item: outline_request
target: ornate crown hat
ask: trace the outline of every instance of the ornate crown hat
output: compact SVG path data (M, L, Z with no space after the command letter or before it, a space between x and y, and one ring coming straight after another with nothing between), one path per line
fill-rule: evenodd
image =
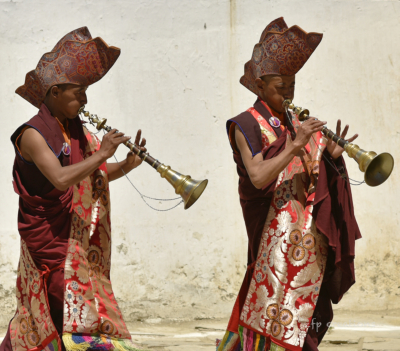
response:
M87 27L82 27L67 34L58 42L51 52L44 54L39 61L35 70L30 71L26 76L24 85L20 86L15 92L39 109L49 89L55 85L68 83L82 85L90 85L98 81L108 72L120 55L120 49L112 46L108 46L99 36L93 39Z
M296 25L288 28L282 16L271 22L264 30L261 36L259 43L254 46L252 57L245 65L245 72L239 82L258 96L258 89L256 85L255 80L265 75L292 75L297 73L309 58L321 41L323 35L320 33L307 33Z

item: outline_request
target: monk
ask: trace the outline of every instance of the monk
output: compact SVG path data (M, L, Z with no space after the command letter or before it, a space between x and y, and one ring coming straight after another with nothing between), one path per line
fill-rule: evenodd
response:
M107 163L119 146L131 138L113 129L102 138L102 142L84 126L78 115L79 109L87 103L87 89L105 75L119 57L120 49L108 45L100 38L92 38L88 29L83 27L66 34L49 53L43 55L35 69L27 74L25 84L15 92L39 109L38 114L18 128L11 137L16 154L13 172L14 189L19 196L18 228L21 238L21 249L16 288L17 308L1 346L0 351L47 350L139 350L133 344L114 296L110 280L111 233L109 183L141 165L141 158L130 152L125 160L119 163ZM146 141L138 130L135 142L144 152Z
M252 58L245 66L245 73L239 82L258 96L254 106L227 122L227 130L239 177L239 194L249 242L248 249L248 268L223 340L217 342L217 351L318 350L318 346L328 328L333 317L331 302L337 303L354 282L354 241L361 236L353 212L350 187L346 179L346 170L342 154L344 150L324 137L320 131L326 122L311 118L301 125L296 115L287 112L283 105L284 100L294 98L296 74L309 58L322 39L322 33L307 33L297 26L288 28L282 17L278 18L266 27L254 48ZM348 125L341 132L341 124L339 119L336 132L343 138L347 135ZM349 141L356 139L355 134Z

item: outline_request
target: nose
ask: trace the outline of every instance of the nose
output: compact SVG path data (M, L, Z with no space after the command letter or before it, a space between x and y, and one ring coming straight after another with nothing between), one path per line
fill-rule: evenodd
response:
M85 92L82 97L81 103L82 105L86 105L88 100L87 101L87 96Z
M289 89L287 91L286 89L283 95L284 99L290 99L292 100L294 96L294 94L293 90Z

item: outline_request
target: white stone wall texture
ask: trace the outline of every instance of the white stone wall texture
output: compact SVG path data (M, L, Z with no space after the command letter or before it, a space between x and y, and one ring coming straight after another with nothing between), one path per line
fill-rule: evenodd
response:
M398 204L400 200L399 176L400 104L400 2L361 0L324 1L302 0L202 0L198 1L166 0L46 0L0 0L0 101L1 111L0 148L1 166L0 179L2 199L0 203L0 325L6 325L15 308L14 290L19 250L19 235L17 229L18 198L11 187L14 153L9 137L18 126L36 114L36 109L13 92L24 82L25 74L35 67L42 54L49 51L62 36L71 30L86 25L94 36L101 36L108 44L120 47L123 53L107 76L88 90L88 110L108 119L110 125L133 136L139 127L147 139L150 153L173 168L196 179L209 178L209 185L199 202L186 212L180 207L168 212L156 212L147 207L125 178L111 184L113 243L112 278L114 289L127 321L168 319L174 320L228 317L245 272L247 239L237 192L238 179L225 129L226 120L242 112L252 105L256 97L239 84L245 62L250 59L253 48L266 24L283 15L289 26L296 24L308 31L324 32L324 40L298 75L295 102L310 109L313 115L324 120L334 129L337 118L350 125L350 131L359 133L358 143L363 149L393 153L396 164L392 177L380 187L356 186L352 188L357 219L363 235L356 248L356 266L357 282L336 308L354 311L400 311L400 245ZM166 198L175 197L172 187L145 163L129 175L135 186L148 196ZM363 175L354 161L346 159L352 179L362 180ZM153 201L152 206L162 209L171 205ZM125 158L126 149L116 152L119 159Z

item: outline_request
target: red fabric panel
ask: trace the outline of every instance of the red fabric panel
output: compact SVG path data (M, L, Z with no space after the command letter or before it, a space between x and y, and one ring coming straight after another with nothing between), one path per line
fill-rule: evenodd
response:
M19 167L19 163L15 163L13 174L13 183L15 192L20 196L18 219L18 227L21 238L25 241L36 266L43 271L50 269L49 275L45 275L49 306L52 319L59 334L61 334L63 326L64 272L63 266L66 256L70 231L72 196L73 198L73 186L65 191L60 191L55 188L46 194L42 195L33 195L28 192L22 179L33 176L30 172L32 166L26 167ZM55 133L54 128L60 131L58 124L47 108L40 109L40 114L29 121L30 125L38 129L50 146L59 144L55 138L59 137L63 139L62 133ZM77 118L69 122L71 137L71 153L68 157L68 164L75 164L82 161L86 144L86 140L80 120ZM9 331L1 346L0 351L11 351ZM30 189L36 194L40 193L40 189ZM17 153L16 158L20 157Z
M238 296L228 325L228 330L237 333L238 330L240 314L244 304L247 294L253 272L253 265L256 260L263 229L269 209L275 187L276 179L273 180L262 189L256 189L249 179L240 155L234 155L235 161L242 171L246 173L246 177L240 177L239 186L240 201L248 235L248 267ZM285 149L286 136L287 134L285 130L278 139L262 151L264 159L269 159L278 155ZM242 194L251 192L251 188L255 189L264 196L251 201L242 199Z
M249 241L248 265L256 261L260 240L261 240L262 232L272 199L277 178L271 181L271 182L261 189L256 190L261 191L264 196L253 200L243 200L242 193L249 193L249 189L245 189L245 187L256 189L250 180L246 182L239 182L239 189L240 201L245 222ZM264 160L266 160L277 156L284 150L286 141L286 131L284 131L279 138L265 149L262 152Z
M18 221L18 229L21 237L26 243L30 253L35 263L38 268L44 270L43 266L47 266L50 270L58 266L64 261L68 243L70 223L70 209L73 192L72 187L65 192L55 189L48 194L44 199L37 196L32 197L28 195L20 180L18 173L14 175L14 189L20 195Z
M260 126L256 119L252 116L250 112L246 111L232 119L227 122L227 130L232 148L235 154L239 154L236 144L235 137L235 128L233 128L233 125L238 125L246 139L253 156L261 152L262 150L262 143Z
M0 351L12 351L12 348L10 334L10 328L11 320L8 326L7 331L7 332L0 346Z
M48 300L50 307L50 314L57 330L58 334L60 335L62 334L63 322L64 295L64 268L59 268L50 272L47 281L47 288Z
M240 290L235 303L228 325L227 330L238 334L238 330L240 318L240 314L244 304L250 284L254 269L253 270L254 265L250 265L247 270Z
M324 160L320 164L320 171L314 204L313 216L315 219L317 228L329 239L330 255L335 265L325 280L329 287L330 297L333 303L338 303L344 294L355 282L354 264L355 250L355 240L361 238L361 234L355 218L351 191L351 187L348 181L344 179ZM348 177L343 156L335 162L337 167ZM323 154L329 159L332 164L335 163L327 151Z
M48 193L43 195L32 195L28 192L22 179L27 177L26 172L30 172L30 169L16 167L13 171L13 183L15 192L20 196L18 220L18 228L22 239L26 242L33 260L39 269L43 269L42 265L47 266L50 270L58 266L64 261L66 253L70 227L70 214L73 192L73 186L65 191L60 191L55 188ZM56 135L64 140L57 121L51 116L50 111L46 108L41 111L40 117L34 118L30 120L30 124L39 130L45 139L49 136L49 140L53 140ZM81 149L84 145L82 139L85 138L80 120L75 119L70 122L71 144L71 152L68 164L71 165L79 162L83 160L83 153ZM61 133L54 134L54 127Z
M27 192L31 195L43 196L50 193L55 188L40 171L34 163L29 163L24 160L20 154L16 146L16 141L22 130L27 126L29 126L37 130L43 136L50 148L58 158L62 166L66 166L70 164L71 158L70 156L64 156L61 151L64 143L64 137L56 119L52 117L50 112L45 104L42 104L38 114L26 123L21 126L15 131L11 137L11 141L15 150L16 154L13 171L19 174L20 180ZM75 120L70 122L74 125L80 123L79 116Z

